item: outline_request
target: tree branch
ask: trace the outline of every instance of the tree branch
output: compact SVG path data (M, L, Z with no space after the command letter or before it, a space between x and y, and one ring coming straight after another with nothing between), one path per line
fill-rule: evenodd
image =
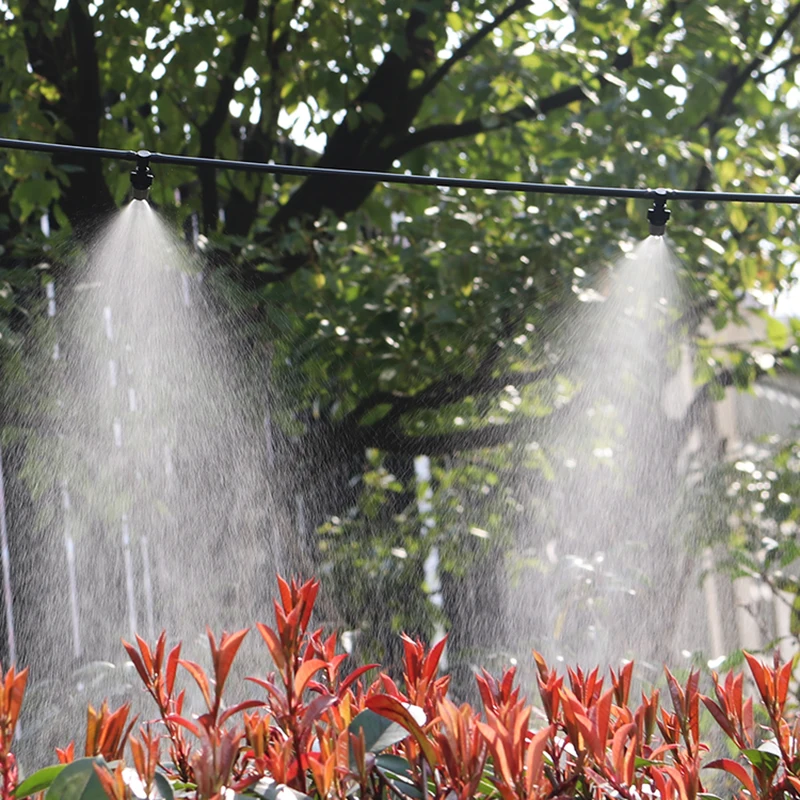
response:
M727 388L735 385L733 369L726 368L719 371L714 378L700 388L691 401L683 418L678 422L688 434L699 420L708 403L712 401L712 391L715 386ZM785 358L797 358L791 347L772 354L778 363ZM754 362L755 374L754 382L769 375L771 371L764 369Z
M727 388L733 385L733 376L731 370L723 370L716 378L702 386L697 392L689 404L683 418L677 421L679 425L687 436L700 420L702 414L710 402L712 402L712 389L716 386Z
M459 124L447 123L433 125L405 136L399 133L409 129L425 95L409 87L410 74L415 69L424 68L432 56L424 41L417 40L416 29L425 22L426 14L416 8L409 16L406 27L408 54L401 57L395 50L390 51L365 88L355 100L355 108L370 103L380 108L383 118L378 124L342 122L330 138L318 166L351 166L357 163L360 168L379 171L387 168L392 161L423 145L505 128L564 107L573 102L587 99L587 94L581 85L574 85L530 105L523 103L497 117L489 124L478 117ZM344 185L339 181L322 177L306 179L272 217L268 230L260 240L275 242L294 220L315 221L326 210L336 217L357 209L371 193L374 185L366 181ZM259 271L257 264L246 265L242 280L248 288L256 289L270 283L282 281L310 262L310 253L283 253L278 257L282 269L278 272ZM650 23L650 35L655 36L664 28L679 8L692 0L670 0L660 16ZM613 57L609 69L620 71L633 65L633 53L630 49ZM443 79L442 65L433 74L438 82ZM610 82L601 74L597 79L602 87ZM480 40L472 38L474 47Z
M780 62L770 69L765 71L760 71L759 76L759 81L781 70L784 70L799 63L800 63L800 53L796 53L781 62Z
M277 136L277 122L281 107L280 96L284 78L281 66L281 59L287 51L293 30L290 23L296 20L301 0L292 0L290 16L282 32L277 30L275 17L278 0L272 0L267 7L266 18L265 52L269 65L269 75L261 82L261 118L250 130L242 145L241 160L266 162L275 156L275 149L280 143ZM265 174L259 174L251 178L256 185L249 193L240 190L234 181L231 185L225 210L225 220L224 233L231 235L246 237L257 216L262 198L262 190L265 180ZM284 158L280 158L281 163L290 163Z
M230 103L233 97L235 84L243 68L252 35L252 28L258 13L259 0L244 0L242 19L249 24L247 31L239 35L234 41L230 63L225 75L219 79L219 89L214 107L205 122L199 126L200 149L199 156L205 158L214 158L216 148L216 140L228 116ZM198 174L201 185L202 197L203 225L206 230L215 225L218 214L218 197L215 171L211 168L199 168Z
M538 422L542 425L542 431L549 423L551 416L540 418L530 418L500 425L488 425L478 429L439 434L416 436L400 433L395 428L383 429L377 427L373 430L367 429L364 436L365 445L390 453L410 453L433 456L450 454L471 450L494 447L514 441L526 441L530 439Z
M392 152L393 159L399 158L417 148L436 142L443 142L465 137L473 136L479 133L496 131L511 127L520 122L529 121L565 107L574 102L588 99L586 93L582 87L576 84L546 97L535 103L522 103L496 117L488 124L479 116L460 123L440 123L423 128L408 136L399 142ZM671 0L662 13L659 19L651 23L649 33L654 38L667 25L666 21L672 18L679 7L688 0ZM634 65L633 50L629 48L614 57L609 71L622 72ZM600 73L598 80L602 86L608 85L609 81ZM507 8L505 13L518 4L518 2ZM452 60L452 57L440 69Z
M738 93L752 77L759 81L764 77L759 68L774 50L783 36L800 16L800 1L790 8L783 22L775 32L769 44L738 71L728 82L715 111L708 120L709 127L715 126L712 135L720 128L722 118L730 112L735 98Z
M542 99L537 105L520 104L496 117L488 125L485 118L475 117L460 123L445 123L435 124L418 130L401 140L391 152L394 160L418 148L434 142L445 142L460 138L473 136L483 132L491 132L508 128L521 122L530 120L564 107L574 102L587 99L584 89L579 85L575 85Z
M504 22L515 13L523 9L530 4L531 0L515 0L490 22L485 25L474 33L460 46L454 51L452 55L437 68L422 84L418 91L423 95L430 94L447 75L454 65L468 56L471 51Z
M766 60L778 44L783 36L791 27L800 15L800 3L796 3L789 11L783 23L778 28L769 45L763 50L761 60Z
M366 398L346 418L357 425L365 413L378 405L389 402L392 406L391 411L376 424L386 427L397 421L403 414L416 410L439 408L459 401L473 394L483 394L492 391L501 391L510 381L501 382L503 378L492 379L491 376L503 352L503 341L512 336L517 320L511 318L505 313L496 339L487 349L480 362L471 376L456 375L433 383L413 395L399 395L387 392L378 392ZM524 374L530 378L530 383L543 378L545 374L543 370Z
M716 135L723 125L723 121L734 109L734 102L737 95L750 79L761 81L766 74L759 72L759 68L774 50L783 35L800 16L800 1L790 8L783 22L778 28L767 46L739 70L734 67L715 109L696 127L699 129L706 125L708 130L709 144L712 150ZM712 172L710 166L704 162L700 168L694 188L699 191L707 190L712 180ZM700 208L703 204L699 201L692 201L693 207Z
M239 35L234 42L229 67L225 74L219 81L219 90L214 107L208 118L200 127L201 138L210 139L212 145L227 118L229 105L233 97L235 83L244 65L252 35L252 27L258 11L258 0L245 0L242 15L243 20L251 24L250 28L246 32Z
M87 146L97 146L99 142L100 121L103 109L94 24L82 1L74 0L68 4L67 23L59 34L51 38L47 34L52 11L44 8L37 0L27 0L22 6L23 29L28 58L33 68L59 89L60 98L52 103L43 98L39 101L42 109L62 118L72 133L72 142ZM113 207L113 199L106 183L101 162L97 159L71 155L53 157L53 164L78 164L83 170L71 173L68 186L63 190L61 206L73 223L78 223L90 209L95 212ZM83 226L76 224L76 230L81 231Z
M76 117L83 120L81 143L90 146L97 146L99 142L99 121L102 111L99 70L94 29L91 17L79 2L70 2L68 8L69 27L73 37L78 87Z
M357 421L372 409L380 405L388 404L392 406L391 418L396 418L406 413L423 410L435 410L461 401L471 396L500 393L506 386L525 387L545 380L551 376L547 369L542 371L510 373L492 379L476 375L469 378L458 376L433 383L415 395L401 395L390 392L375 392L361 402L349 416Z

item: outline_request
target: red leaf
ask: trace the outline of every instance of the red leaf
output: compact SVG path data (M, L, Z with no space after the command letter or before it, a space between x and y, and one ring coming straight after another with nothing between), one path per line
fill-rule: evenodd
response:
M201 738L201 733L199 728L194 723L179 715L176 714L166 715L165 720L179 725L185 728L195 735L197 738Z
M294 688L295 697L301 697L306 685L312 676L318 671L326 667L326 662L320 659L310 659L302 664L295 675Z
M614 675L612 670L612 682L614 686L617 705L624 706L628 704L630 688L632 680L634 661L630 661L623 666L618 675Z
M150 650L146 642L137 634L135 634L136 641L142 654L142 657L149 674L153 674L153 662Z
M668 780L669 775L665 777L665 773L657 769L653 769L651 772L655 784L660 796L661 800L671 800L674 792L669 789L672 785L671 780Z
M313 723L317 721L324 712L338 702L338 697L335 695L321 695L313 700L307 707L302 720L302 727L306 730L310 728Z
M601 678L598 682L599 668L595 667L586 679L585 686L585 690L583 700L584 704L589 707L595 695L595 688L598 692L601 690L603 681Z
M340 683L339 690L340 693L347 689L353 682L366 672L381 665L376 663L362 666L356 669L352 672Z
M736 735L733 727L722 710L714 701L704 695L701 699L720 727L730 739L735 741Z
M548 675L548 667L546 662L544 658L541 654L534 650L533 653L534 659L539 673L539 677L546 682Z
M689 800L686 784L679 770L672 766L667 766L662 769L671 779L673 785L677 787L681 800Z
M254 700L247 700L234 705L224 711L219 718L219 725L223 725L225 721L235 714L247 709L258 707L263 707L267 704L262 701Z
M255 683L265 689L272 699L274 705L281 707L285 707L285 699L278 688L272 683L266 680L254 677L246 677L245 680Z
M625 768L624 770L624 764L625 746L629 738L636 735L637 727L635 723L630 723L620 727L616 732L613 738L612 749L612 764L617 777L624 781Z
M410 684L416 684L419 677L417 674L416 667L418 659L418 644L408 637L404 632L401 636L404 649L404 665L406 669L406 673L407 679Z
M166 644L166 632L162 631L157 641L154 662L156 668L160 671L162 667Z
M277 579L280 595L284 610L288 611L293 606L292 593L286 581L278 574Z
M758 659L746 651L743 651L753 677L763 701L769 706L770 702L765 672L765 669Z
M14 677L11 690L7 696L7 720L12 727L16 725L22 706L29 671L26 667ZM8 671L13 674L14 667Z
M553 726L548 727L536 733L528 745L525 760L526 771L525 776L525 785L526 793L530 796L533 794L532 789L537 786L542 774L544 763L543 754L548 741L553 732Z
M605 751L605 742L600 742L592 725L588 717L581 713L574 713L575 722L586 743L587 748L597 762L601 764ZM578 748L578 743L574 743L577 750Z
M751 697L745 701L742 714L742 722L745 733L748 740L748 744L752 744L755 724L753 710L753 698Z
M733 708L738 712L738 710L743 708L743 691L744 677L742 673L739 673L732 681Z
M431 768L435 767L436 761L433 747L418 724L407 709L397 700L385 695L378 695L367 699L365 704L367 708L378 714L398 723L411 733L419 745L422 752Z
M148 686L150 685L150 677L145 668L142 660L136 649L129 643L123 639L122 643L139 675L144 683Z
M376 683L376 685L379 681L383 689L384 693L396 698L402 698L403 696L396 684L389 676L384 673L380 673Z
M197 721L210 733L215 726L216 722L215 715L210 711L197 717Z
M424 676L427 680L432 680L436 675L438 671L438 666L443 652L447 642L447 636L444 636L437 644L432 647L425 661Z
M257 623L257 629L266 643L276 667L282 672L286 664L280 640L277 634L270 628L262 623Z
M677 681L668 669L665 667L669 691L672 701L674 711L679 720L683 721L685 714L685 698L682 690Z
M197 663L186 660L180 660L180 665L184 667L192 676L198 685L202 693L209 710L213 707L210 694L210 688L207 676L201 666Z
M790 661L783 666L779 671L777 677L777 687L776 691L778 704L782 710L786 702L789 685L792 673L792 662Z
M215 665L215 693L218 702L222 694L224 685L227 678L233 661L244 639L249 631L249 629L244 629L229 635L223 634L219 647L218 654Z
M212 656L212 662L216 663L218 655L218 649L215 638L213 632L209 626L206 626L206 632Z
M600 746L604 748L608 737L609 720L610 716L614 689L612 688L602 695L597 702L591 709L590 718L594 719L597 730L597 735Z
M166 681L166 687L167 695L171 696L173 692L175 678L180 660L180 655L181 645L179 642L170 652L167 658Z
M505 698L510 698L513 688L513 684L516 671L516 667L513 666L504 672L499 688L501 693L501 696Z
M74 759L74 754L75 744L73 739L66 748L56 748L56 751L59 763L66 764L71 763Z
M759 797L757 790L750 775L742 765L731 759L724 758L713 761L705 766L707 768L724 770L738 779L751 795L754 800Z
M699 670L695 670L690 673L686 686L686 702L688 718L688 726L691 733L693 746L698 744L700 736L699 729L699 690L698 692L700 674Z
M508 762L505 744L501 736L500 732L493 727L477 720L476 725L479 731L486 741L492 753L495 771L499 773L504 783L509 787L513 787L515 781Z
M310 579L302 588L302 592L304 604L303 613L300 622L301 629L305 631L308 626L313 610L320 585L318 580Z

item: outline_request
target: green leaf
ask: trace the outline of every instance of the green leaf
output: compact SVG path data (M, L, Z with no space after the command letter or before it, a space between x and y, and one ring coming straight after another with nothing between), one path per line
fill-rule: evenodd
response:
M356 716L351 722L348 729L349 733L358 737L363 730L366 749L369 752L378 753L401 741L409 736L409 732L399 724L369 710L365 709Z
M653 760L639 757L635 757L635 768L638 769L643 767L658 766L664 766L666 762Z
M740 205L732 204L730 209L729 218L732 225L737 232L742 232L748 227L748 221L747 217L742 209Z
M45 795L46 800L109 800L95 771L95 766L106 768L105 760L101 757L95 758L83 758L66 765L53 781Z
M780 763L780 757L776 754L768 751L756 749L741 750L741 752L756 769L772 774L776 771Z
M65 768L66 764L57 764L40 769L17 786L13 793L16 798L24 798L37 793L46 789L52 784L55 779Z
M196 784L190 782L176 781L172 784L173 789L179 792L191 792L195 791L197 787Z
M166 776L162 773L156 772L154 777L155 787L160 797L164 800L174 800L174 793L173 788Z
M390 754L381 754L376 757L376 766L381 775L400 793L416 800L422 800L423 794L414 783L409 762L402 757Z
M736 176L737 170L736 164L730 161L723 161L716 166L717 177L721 186L725 186Z
M15 186L12 195L12 200L20 205L20 217L23 222L37 209L42 209L47 207L51 200L58 196L58 186L55 181L35 178L29 178Z
M767 335L770 345L777 351L783 350L788 346L789 334L788 328L784 323L769 315L767 319Z
M463 26L460 14L454 12L450 12L446 14L446 20L447 24L454 32L458 32L462 30Z
M391 754L381 754L376 757L376 765L380 768L399 776L403 776L410 775L410 765L408 761L402 757Z
M753 258L739 258L739 270L741 279L741 283L744 288L751 288L755 283L757 276L757 268ZM726 251L725 260L730 266L736 261L736 253L735 249Z

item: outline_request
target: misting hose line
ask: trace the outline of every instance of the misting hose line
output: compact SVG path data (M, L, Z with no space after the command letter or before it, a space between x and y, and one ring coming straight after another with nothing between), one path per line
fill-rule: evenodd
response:
M661 189L638 189L634 188L492 180L383 172L365 170L242 161L140 151L127 151L104 148L0 138L0 148L14 149L80 156L87 156L133 162L137 162L137 169L147 169L149 164L166 164L181 167L236 171L305 177L328 177L343 180L360 180L378 183L486 190L527 194L566 195L586 197L647 199L663 203L670 200L681 200L707 202L739 202L743 203L800 204L800 195L793 194Z

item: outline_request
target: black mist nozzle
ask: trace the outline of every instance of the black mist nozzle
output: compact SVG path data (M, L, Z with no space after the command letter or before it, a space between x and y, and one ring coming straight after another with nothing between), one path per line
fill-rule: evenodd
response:
M668 220L669 221L671 214L670 210L666 206L668 192L664 189L657 189L655 192L656 196L651 207L648 211L648 218L650 225L650 235L657 236L664 236Z
M136 153L137 160L136 163L136 169L130 173L133 199L140 200L147 200L153 182L154 176L149 167L150 152L146 150L141 150Z

